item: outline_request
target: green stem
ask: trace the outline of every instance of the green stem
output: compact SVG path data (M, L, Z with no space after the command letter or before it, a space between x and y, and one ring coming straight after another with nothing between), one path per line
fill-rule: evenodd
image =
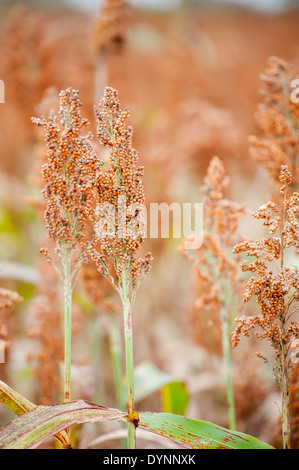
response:
M94 311L91 320L90 318L89 327L89 332L91 355L93 363L93 368L95 372L95 387L94 394L96 402L97 403L105 402L105 393L103 384L104 382L99 371L98 364L104 361L102 355L103 343L102 345L103 340L100 327L99 329L95 317Z
M66 250L63 260L64 278L64 401L68 403L71 399L71 338L72 334L71 329L72 299L72 289L71 266L71 251Z
M281 339L280 343L281 353L281 363L279 369L280 369L279 373L280 377L279 378L281 395L282 405L282 431L283 449L291 449L291 433L290 428L289 405L289 372L288 367L287 348L285 343L283 339L285 335L286 331L286 315L287 311L285 307L283 319L282 317L281 321Z
M136 449L136 428L134 423L133 422L129 422L128 425L128 449Z
M223 354L226 372L226 384L227 394L228 408L229 422L229 426L231 430L236 430L236 420L235 411L234 396L232 380L231 366L230 343L228 317L226 309L222 308L221 314L222 330L222 342Z
M280 344L281 354L280 375L279 379L280 385L282 404L282 429L283 449L290 449L291 447L290 417L289 416L289 377L287 353L286 345L283 339L286 333L286 327L288 307L285 304L283 315L280 319L281 323L280 330L281 328L281 339ZM280 242L281 246L280 257L280 268L282 272L284 269L284 251L285 247L283 233L285 225L286 215L285 204L283 204L283 209L281 212L281 219ZM287 192L285 189L284 194L284 202L287 198Z
M132 324L131 303L128 293L123 299L124 328L125 342L126 373L127 387L127 400L128 414L132 413L135 409L134 402L134 377L133 354L133 343ZM128 449L136 449L136 428L134 422L128 422Z
M287 367L285 357L283 357L282 370L282 382L281 386L282 408L282 431L283 449L291 449L290 434L290 430L289 407L289 386L287 376ZM284 354L283 352L283 356L285 356Z
M117 319L117 315L112 313L108 315L109 327L109 336L110 344L113 366L114 379L118 408L123 406L122 381L123 372L122 369L122 355L121 340L118 325L116 321Z

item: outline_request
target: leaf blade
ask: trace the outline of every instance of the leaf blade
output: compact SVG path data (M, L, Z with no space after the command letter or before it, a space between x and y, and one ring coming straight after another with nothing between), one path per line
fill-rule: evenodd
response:
M201 449L274 449L270 445L252 436L243 433L232 431L222 427L206 421L200 421L169 413L139 412L139 427L148 431L156 433L170 439L186 448Z
M73 424L91 422L105 420L122 419L126 413L124 411L104 407L87 402L83 400L73 401L73 402L56 405L42 406L38 406L13 420L0 430L0 449L33 449L39 446L43 441L49 437L57 434Z
M0 402L1 402L17 415L20 415L36 407L36 405L14 390L5 383L0 380Z
M31 402L23 396L10 387L4 382L0 380L0 401L7 407L17 415L19 416L35 408L37 406ZM64 447L69 447L71 444L68 435L65 430L60 431L55 436L61 443Z

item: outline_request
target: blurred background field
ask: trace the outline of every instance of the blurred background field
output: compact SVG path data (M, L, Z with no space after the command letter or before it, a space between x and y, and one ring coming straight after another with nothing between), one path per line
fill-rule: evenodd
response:
M228 197L238 202L246 202L249 212L268 200L271 190L267 173L248 154L248 136L259 133L253 117L259 100L260 77L270 56L277 56L297 66L299 55L299 11L297 2L202 2L198 1L156 2L107 2L110 8L95 0L85 1L0 1L0 78L5 82L5 103L0 104L0 286L11 288L23 296L24 302L12 308L0 310L0 338L6 342L5 362L0 365L0 378L35 403L54 403L60 400L59 383L61 347L59 288L55 272L38 251L47 241L40 204L40 184L39 169L43 156L41 138L30 118L41 114L57 104L57 92L70 86L81 91L82 113L90 119L90 129L96 134L93 106L99 102L106 85L117 88L122 107L130 107L130 121L134 130L134 145L145 168L145 189L147 202L200 202L199 190L211 158L216 154L222 159L231 181ZM199 318L193 307L197 296L197 283L191 264L178 253L179 239L146 239L146 249L152 251L154 259L152 270L142 284L134 308L134 349L139 398L136 408L151 411L174 411L196 419L205 419L224 426L228 425L225 392L225 377L221 353L219 324L215 318ZM104 405L116 407L122 398L115 390L113 364L118 364L121 324L117 303L102 279L85 269L74 293L73 398L83 398ZM255 356L257 345L253 336L232 352L238 430L249 433L274 445L280 446L279 395L270 369ZM78 446L84 447L98 436L117 429L111 425L83 425L77 430ZM240 228L247 238L256 237L257 226L248 217ZM12 416L1 404L0 424L4 425ZM117 448L121 443L116 439L103 442L99 446ZM140 446L153 446L153 441L140 441Z

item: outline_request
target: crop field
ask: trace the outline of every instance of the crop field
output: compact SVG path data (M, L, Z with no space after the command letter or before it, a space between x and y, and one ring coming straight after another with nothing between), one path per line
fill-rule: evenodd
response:
M123 0L81 2L36 1L0 1L0 449L155 449L173 451L188 449L299 449L299 90L299 11L297 3L278 11L255 10L223 2L183 1L167 8L150 8Z

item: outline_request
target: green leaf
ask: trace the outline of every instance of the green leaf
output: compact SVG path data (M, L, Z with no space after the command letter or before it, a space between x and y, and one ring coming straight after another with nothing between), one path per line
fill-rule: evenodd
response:
M5 382L0 381L0 400L19 416L0 429L0 449L13 449L36 448L48 437L55 435L64 445L68 445L65 435L65 429L74 424L98 421L114 420L129 421L125 411L104 407L81 400L58 405L42 406L37 406L13 390ZM134 420L138 421L139 428L168 438L186 448L201 449L273 449L269 444L263 442L252 436L242 433L229 430L209 422L196 420L175 414L167 413L140 412L133 416Z
M172 413L182 415L185 413L186 409L189 399L189 395L186 388L185 384L182 382L172 382L162 387L161 391L162 401L162 408L163 412Z
M7 407L17 415L19 416L35 408L36 405L14 390L1 380L0 383L0 401ZM70 441L68 435L65 430L60 431L62 432L56 434L55 436L61 443L65 447L70 446Z
M139 428L155 433L168 438L186 448L201 449L274 449L270 445L261 441L256 438L246 434L229 430L206 421L200 421L169 413L139 412Z
M136 367L134 371L135 403L139 402L154 392L161 391L162 395L162 401L164 404L163 411L180 413L185 407L188 401L189 396L184 383L178 381L171 375L160 370L153 364L149 362L144 362ZM126 389L124 386L123 393L123 402L126 403ZM174 402L174 393L178 393L176 400ZM163 394L163 388L164 390L164 397Z
M134 371L135 403L145 398L152 393L161 389L165 385L169 384L174 380L171 376L157 368L156 366L149 362L144 362L136 367Z
M5 426L0 429L0 449L33 449L37 447L46 439L56 434L74 424L99 421L116 420L120 420L125 416L125 412L118 410L104 407L81 400L71 402L57 405L42 406L38 406L13 420Z
M1 402L17 415L20 415L36 407L36 405L31 402L7 385L7 384L0 380L0 402Z

